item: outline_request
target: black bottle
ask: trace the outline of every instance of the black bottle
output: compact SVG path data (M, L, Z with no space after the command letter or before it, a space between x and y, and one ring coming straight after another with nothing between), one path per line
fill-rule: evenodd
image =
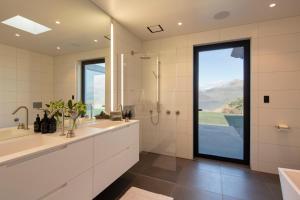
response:
M38 133L41 132L41 121L39 115L40 114L37 114L36 121L34 123L34 132Z
M56 119L54 117L53 115L53 117L49 119L48 128L48 133L52 133L56 132Z
M48 129L49 119L45 110L44 117L41 121L41 130L42 134L44 134L48 133Z
M132 117L132 111L130 109L127 116L130 120Z

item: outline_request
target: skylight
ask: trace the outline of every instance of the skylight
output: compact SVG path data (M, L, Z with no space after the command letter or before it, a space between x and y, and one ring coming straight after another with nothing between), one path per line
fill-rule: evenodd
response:
M2 23L15 28L28 32L32 34L37 35L51 30L52 29L45 26L31 20L21 16L17 15L17 16L2 21Z

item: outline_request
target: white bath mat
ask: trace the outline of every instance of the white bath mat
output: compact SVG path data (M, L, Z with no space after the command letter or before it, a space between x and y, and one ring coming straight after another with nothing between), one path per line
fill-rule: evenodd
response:
M173 200L173 198L169 197L159 194L154 193L144 190L135 187L131 187L126 193L120 200Z

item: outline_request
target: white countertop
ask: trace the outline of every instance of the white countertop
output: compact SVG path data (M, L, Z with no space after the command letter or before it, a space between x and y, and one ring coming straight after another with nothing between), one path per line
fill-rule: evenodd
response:
M109 120L96 120L96 121L81 125L82 126L75 130L75 137L71 138L66 138L66 136L59 136L60 132L59 131L53 134L33 134L24 136L3 141L0 141L0 151L1 149L1 145L5 145L10 148L10 144L13 144L17 142L22 142L26 140L31 140L31 137L39 137L39 139L45 140L45 144L39 146L18 151L17 152L1 156L1 151L0 154L0 167L3 166L8 165L12 162L19 160L25 159L29 157L36 156L45 152L50 151L64 147L72 143L91 137L98 135L130 125L138 122L138 120L131 120L128 122L123 121L118 123L119 122L113 122ZM105 123L105 127L101 126Z

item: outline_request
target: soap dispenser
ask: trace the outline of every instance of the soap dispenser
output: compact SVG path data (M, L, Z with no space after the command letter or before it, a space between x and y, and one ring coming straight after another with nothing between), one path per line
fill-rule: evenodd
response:
M49 119L47 115L47 113L45 110L44 117L41 122L41 130L42 134L44 134L48 133L48 129Z
M36 121L34 123L34 132L37 133L41 132L41 121L39 115L40 114L37 114Z
M57 129L56 124L56 120L53 115L49 120L48 127L48 133L52 133L56 132L56 127Z

